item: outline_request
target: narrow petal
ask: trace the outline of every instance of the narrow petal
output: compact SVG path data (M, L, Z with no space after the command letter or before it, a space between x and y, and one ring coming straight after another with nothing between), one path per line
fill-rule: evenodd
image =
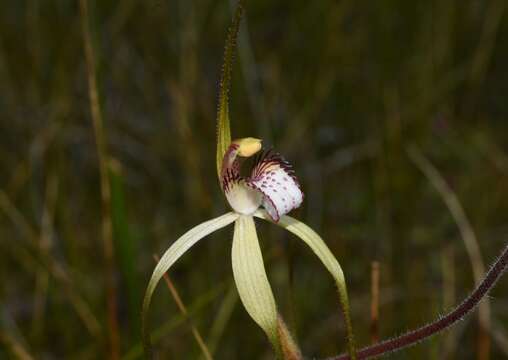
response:
M146 355L151 358L151 347L150 336L147 327L147 315L153 293L158 283L163 276L176 261L190 248L196 243L207 235L232 223L238 218L238 214L231 212L214 219L207 221L196 226L190 230L173 243L164 254L156 266L153 272L145 293L142 310L142 323L143 343Z
M253 170L251 176L247 181L247 185L259 191L263 194L263 205L273 221L277 222L281 216L300 206L303 200L303 194L297 179L291 166L281 155L275 152L268 150L259 157Z
M348 345L348 349L351 359L356 359L356 353L352 328L346 284L343 272L337 260L325 243L317 233L305 224L289 216L282 216L277 224L297 236L305 242L319 258L323 264L332 275L338 288L340 302L346 325ZM256 217L270 221L271 217L265 210L257 210L254 214Z
M255 225L252 216L242 216L236 220L235 225L232 249L232 264L234 277L240 298L246 310L252 318L265 332L277 352L279 348L277 332L278 319L275 300L266 274L261 251L258 240Z

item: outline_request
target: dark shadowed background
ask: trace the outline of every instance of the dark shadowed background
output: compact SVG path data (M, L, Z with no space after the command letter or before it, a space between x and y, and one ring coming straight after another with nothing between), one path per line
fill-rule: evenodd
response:
M508 8L506 0L248 1L234 71L230 105L233 137L256 136L277 149L293 164L306 195L303 207L292 214L318 231L340 261L347 279L357 342L362 345L371 343L371 262L380 262L379 337L395 335L438 317L462 299L475 285L474 271L487 267L508 240ZM121 359L141 359L140 316L142 295L154 266L153 253L160 254L180 235L193 226L225 211L227 206L217 183L215 168L215 123L217 88L226 33L232 15L229 0L89 0L89 21L106 141L113 227L114 258L110 272L104 254L99 163L88 93L87 69L78 0L3 0L0 17L0 358L93 359L109 357L108 274L112 271L116 285ZM268 342L240 304L232 279L230 255L232 227L205 239L181 259L170 274L195 327L217 359L268 359L273 356ZM281 311L307 356L323 358L345 350L344 329L333 281L308 248L285 231L259 223L258 228L269 276ZM482 337L476 312L449 332L392 357L396 359L508 359L508 279L502 279L490 297L491 324ZM197 359L202 355L188 324L164 283L159 284L150 314L154 342L162 358Z

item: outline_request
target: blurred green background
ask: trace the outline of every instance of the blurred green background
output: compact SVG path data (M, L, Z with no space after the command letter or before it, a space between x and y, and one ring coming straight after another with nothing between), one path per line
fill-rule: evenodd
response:
M462 299L474 287L472 256L488 265L508 240L508 24L506 0L247 1L247 20L241 30L230 105L233 137L256 136L282 153L294 166L306 195L304 206L293 214L321 234L341 263L348 282L357 342L363 346L371 342L371 262L380 261L380 338L392 336L436 318ZM102 214L99 166L88 93L87 70L78 0L5 0L0 10L0 358L93 359L110 357L107 300L108 269L101 232ZM155 263L151 255L161 253L180 235L193 226L225 211L227 206L217 183L215 169L215 122L217 89L224 43L232 12L228 0L135 0L107 1L89 0L89 19L107 147L114 249L113 274L118 293L120 354L123 359L141 359L140 334L141 297ZM270 359L273 355L262 331L252 322L238 300L232 278L230 255L232 226L204 240L181 259L170 274L193 323L217 359ZM281 311L306 355L323 358L345 351L344 329L333 282L311 251L287 232L259 223L259 234L269 275ZM508 281L503 278L491 295L490 354L481 349L477 312L447 333L390 358L397 359L508 359ZM182 315L165 285L159 284L150 313L154 342L162 358L190 359L202 356L188 321ZM425 176L421 163L407 155L412 145L435 167L434 178ZM446 202L455 199L469 222L458 224ZM471 253L467 251L463 238L477 240L479 247ZM445 193L436 190L437 176L450 186Z

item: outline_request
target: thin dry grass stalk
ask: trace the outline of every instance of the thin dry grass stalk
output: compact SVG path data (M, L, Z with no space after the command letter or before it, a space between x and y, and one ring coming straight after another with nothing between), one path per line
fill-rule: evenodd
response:
M12 336L8 333L0 330L0 343L4 343L5 347L9 349L16 359L23 360L32 360L34 359L23 345Z
M376 344L379 340L379 287L380 269L378 261L372 261L371 266L371 323L370 327L371 337L371 342Z
M89 23L89 13L87 0L80 0L80 11L83 39L86 61L91 114L95 135L96 145L99 162L102 212L102 233L103 247L106 275L107 305L110 348L110 359L119 359L120 353L120 347L119 330L117 310L117 288L114 274L115 270L113 235L111 212L111 192L108 174L108 155L107 148L103 126L103 122L99 98L96 74L96 65Z
M410 146L408 150L409 157L426 177L442 198L458 227L466 248L467 253L472 267L475 284L479 285L485 273L485 268L478 240L464 209L455 193L442 176L437 169L423 154L416 146ZM479 315L478 356L478 360L485 360L489 358L490 350L490 340L489 336L491 324L491 312L489 299L487 297L479 306L478 317Z
M172 282L167 272L163 277L166 284L177 306L184 317L187 323L190 328L193 335L200 348L205 359L209 360L213 359L210 351L204 341L197 327L193 324L189 315L187 309L180 296L176 288ZM157 264L161 259L155 254L152 256Z
M50 174L46 187L45 201L41 221L41 227L39 241L39 245L40 251L49 257L49 253L51 249L51 241L53 230L53 224L56 202L58 191L58 179L55 174ZM32 333L37 337L41 335L45 327L45 306L48 297L49 281L50 277L48 271L40 271L42 272L37 272L34 298L33 301L33 308Z
M35 273L48 272L62 288L69 301L82 321L84 326L93 337L99 338L101 334L101 329L98 321L89 306L76 290L67 271L56 261L46 253L42 251L40 246L38 246L38 237L37 233L28 222L20 211L14 205L4 191L0 189L0 209L19 230L26 239L30 248L35 250L37 254L37 262L32 256L29 251L22 246L12 247L11 250L15 255L19 254L20 263L27 264L26 268Z

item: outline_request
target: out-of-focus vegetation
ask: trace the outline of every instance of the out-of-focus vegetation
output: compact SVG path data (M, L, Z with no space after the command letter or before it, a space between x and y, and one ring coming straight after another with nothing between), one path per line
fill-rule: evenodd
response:
M508 240L508 6L505 0L471 1L247 1L247 21L241 30L230 105L233 136L257 136L284 154L294 165L307 197L303 207L294 214L319 231L342 264L347 278L357 343L371 342L371 263L380 262L379 338L391 336L435 318L462 299L473 286L480 259L487 265ZM0 14L0 335L0 358L31 356L38 359L92 359L110 356L107 302L108 265L104 258L99 163L91 116L84 45L78 1L9 1L4 2ZM223 46L231 15L228 1L202 0L89 1L89 20L108 155L107 167L110 186L120 350L123 359L141 358L139 318L143 291L155 263L153 258L189 227L223 212L226 206L215 175L215 131L216 97ZM184 317L167 289L160 285L151 310L154 342L164 358L198 358L202 352L192 333L198 330L210 352L218 359L255 359L272 357L268 341L239 304L230 269L231 228L209 237L180 261L170 275L189 315ZM269 275L282 312L306 356L325 357L344 351L344 330L333 285L316 259L282 230L258 224ZM396 359L484 359L490 342L490 360L508 357L508 283L503 278L490 298L491 325L483 337L475 314L443 335L392 358ZM409 152L415 144L428 162ZM430 172L446 181L444 190Z

